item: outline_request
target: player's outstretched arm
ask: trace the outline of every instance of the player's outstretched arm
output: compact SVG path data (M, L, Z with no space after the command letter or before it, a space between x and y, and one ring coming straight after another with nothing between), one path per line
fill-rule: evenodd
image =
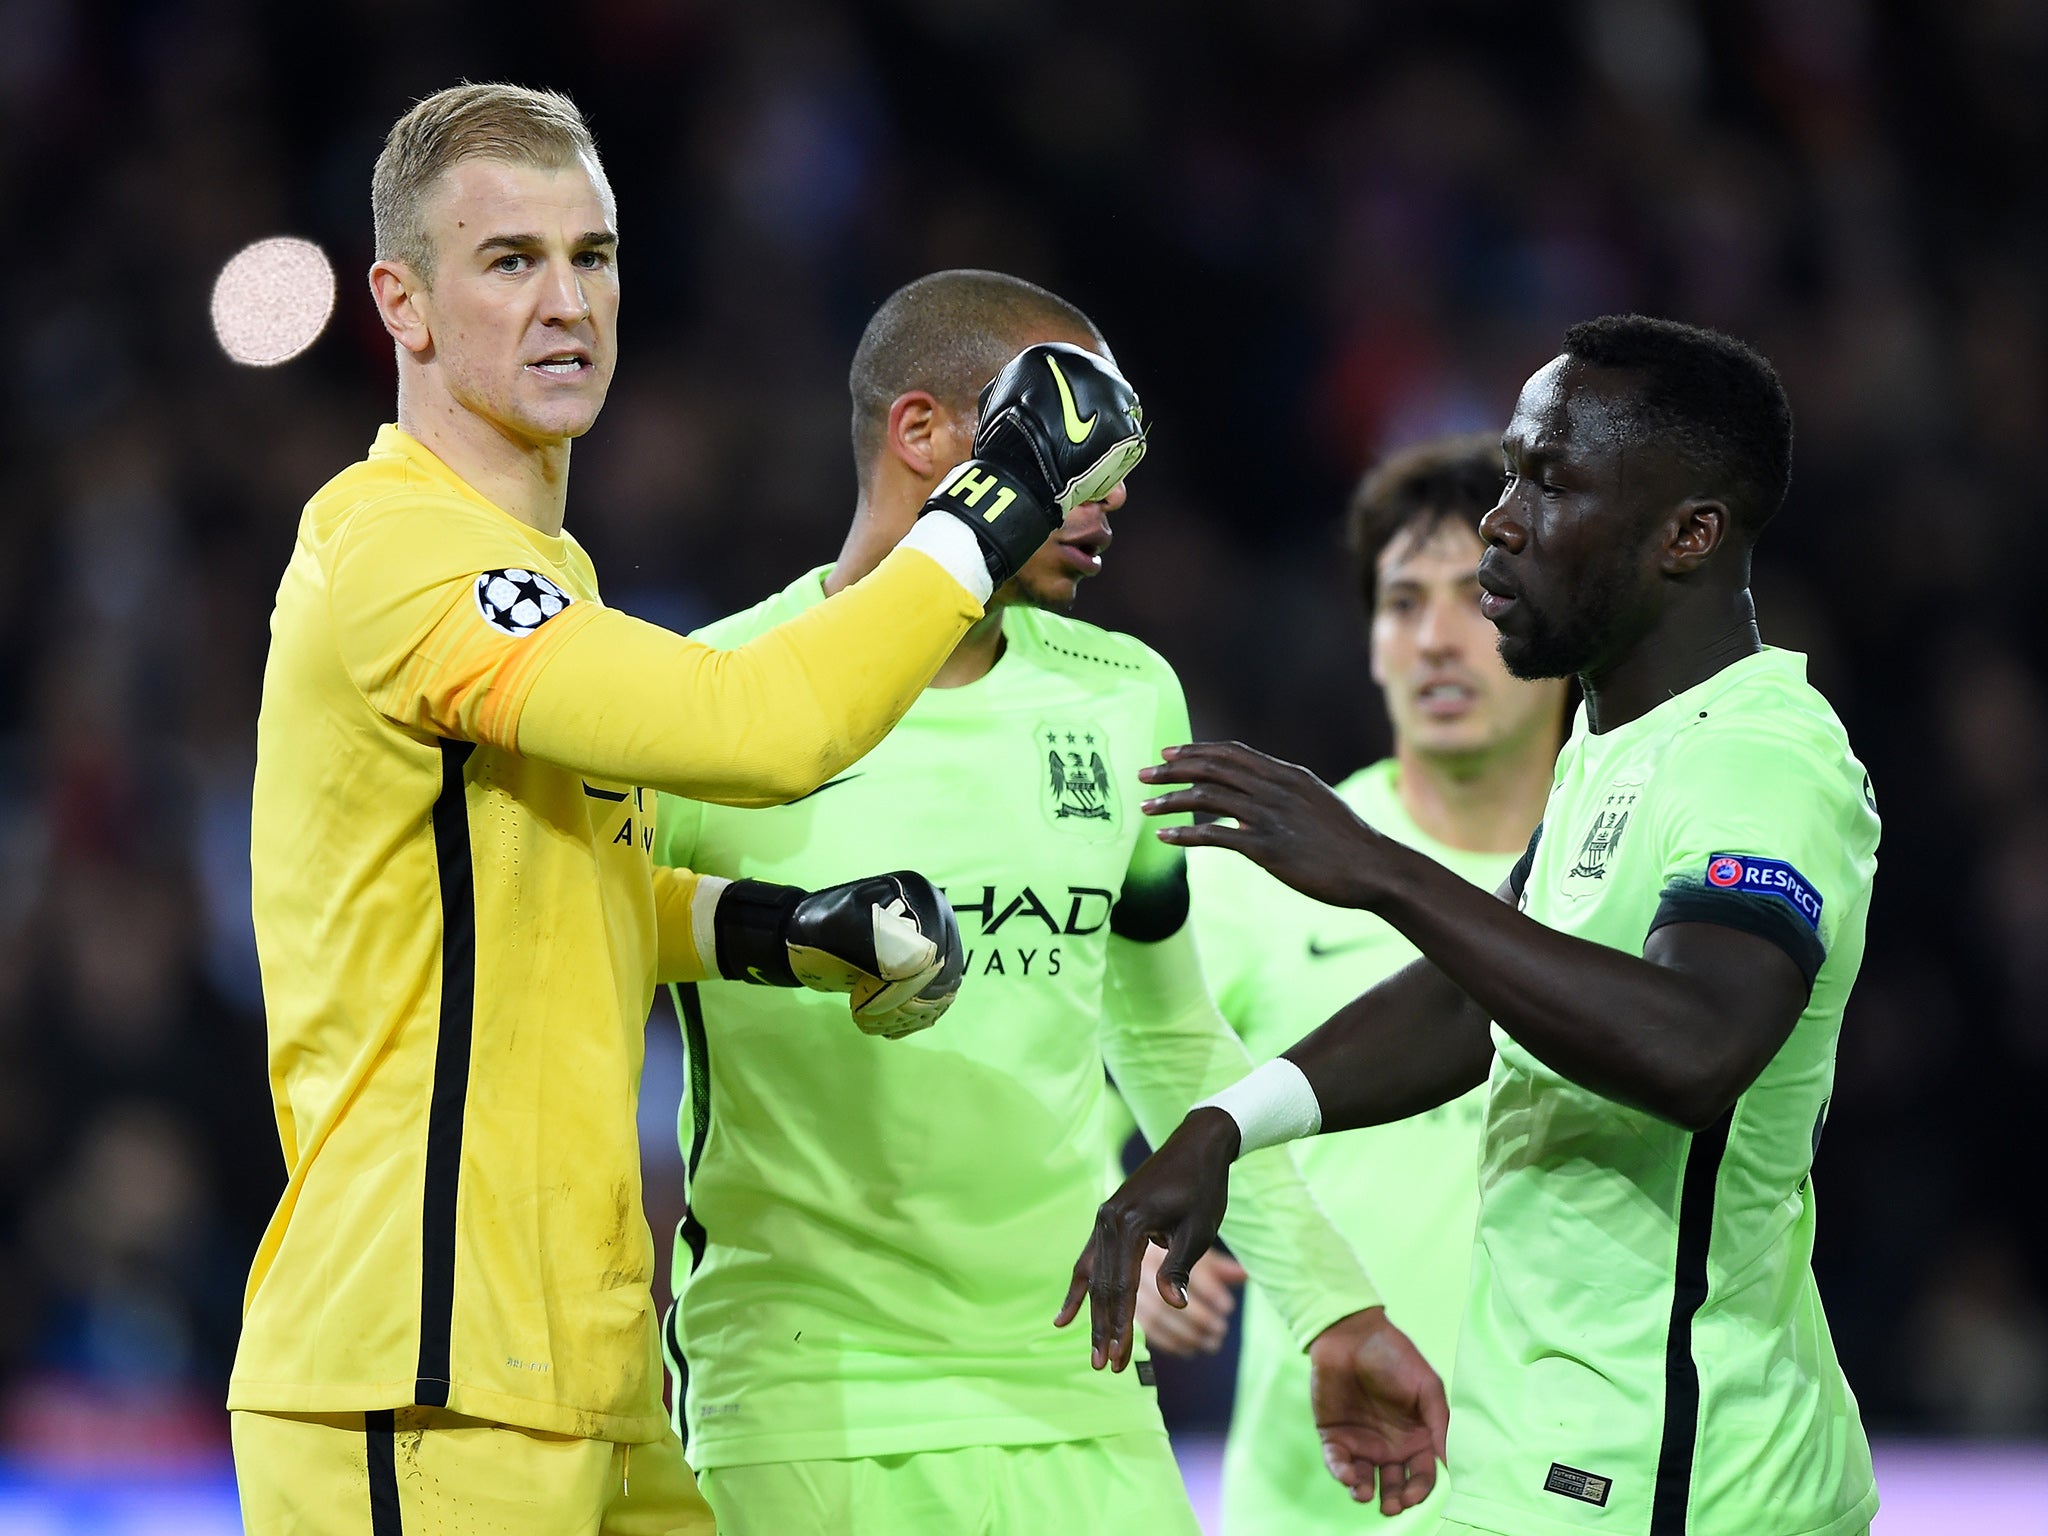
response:
M915 871L897 871L808 892L798 887L664 870L657 875L657 898L662 924L662 980L723 979L847 994L855 1023L866 1033L893 1038L929 1027L948 1009L960 986L965 961L955 916L943 893Z
M1443 980L1434 990L1446 1003L1461 992L1471 1003L1450 1016L1462 1021L1494 1019L1549 1067L1596 1092L1693 1130L1709 1125L1752 1083L1788 1037L1807 1001L1812 977L1773 939L1714 921L1676 921L1654 928L1639 957L1563 934L1472 887L1430 859L1366 827L1315 775L1237 744L1204 743L1167 751L1165 764L1139 771L1149 783L1187 785L1144 802L1149 813L1206 812L1235 821L1163 827L1162 841L1233 847L1297 889L1328 903L1375 911L1412 941ZM1347 1025L1378 990L1285 1054L1305 1074L1328 1130L1377 1121L1391 1091L1375 1078L1402 1068L1385 1057L1379 1020L1368 1031Z
M989 590L979 545L958 522L926 520L872 574L826 601L734 650L719 650L612 609L601 609L561 640L541 663L519 713L513 746L519 753L601 781L633 784L708 802L747 806L776 805L809 793L869 751L912 704L977 617Z

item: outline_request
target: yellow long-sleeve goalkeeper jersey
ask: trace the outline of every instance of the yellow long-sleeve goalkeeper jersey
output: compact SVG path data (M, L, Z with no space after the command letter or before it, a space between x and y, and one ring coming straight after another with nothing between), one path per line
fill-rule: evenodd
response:
M645 1021L655 981L704 975L691 908L696 876L650 866L655 790L744 805L803 795L865 753L914 699L981 609L948 558L901 550L865 581L745 650L720 653L602 606L590 560L570 536L545 536L491 505L414 439L386 426L371 451L310 500L277 598L258 729L252 852L254 912L266 1003L271 1085L290 1180L253 1263L230 1408L328 1413L422 1404L535 1429L632 1442L656 1439L664 1422L634 1119Z

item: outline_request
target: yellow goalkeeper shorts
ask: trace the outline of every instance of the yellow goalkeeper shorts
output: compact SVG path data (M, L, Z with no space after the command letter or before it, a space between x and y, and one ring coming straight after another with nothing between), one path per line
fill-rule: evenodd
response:
M233 1448L246 1536L566 1536L712 1536L716 1526L672 1431L659 1442L635 1446L525 1430L434 1409L408 1408L365 1414L295 1415L240 1411L232 1415Z
M976 1447L875 1457L740 1465L705 1469L704 1490L718 1512L720 1536L794 1536L811 1532L843 1536L1199 1536L1199 1529L1165 1433L1151 1431L1040 1445Z

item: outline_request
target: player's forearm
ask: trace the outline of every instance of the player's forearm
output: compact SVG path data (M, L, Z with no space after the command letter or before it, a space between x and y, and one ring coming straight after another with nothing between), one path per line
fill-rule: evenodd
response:
M1723 929L1712 918L1675 919L1650 937L1642 958L1562 934L1489 897L1426 856L1372 829L1310 772L1233 743L1197 743L1167 750L1165 762L1139 772L1149 784L1185 784L1143 802L1148 815L1214 814L1217 822L1163 826L1158 837L1179 847L1232 847L1311 898L1375 912L1411 940L1450 982L1554 1069L1590 1089L1684 1125L1706 1124L1750 1081L1795 1022L1810 977L1801 960L1743 921ZM1337 1056L1326 1080L1362 1116L1376 1118L1403 1094L1369 1084L1390 1049L1429 1052L1427 1018L1380 1020L1355 1007L1323 1045ZM1264 1135L1296 1135L1318 1120L1314 1078L1282 1068L1263 1079L1274 1095L1240 1103ZM1470 1024L1470 1015L1444 1006L1435 1013Z
M1302 1070L1320 1105L1320 1130L1334 1132L1401 1120L1448 1102L1485 1080L1493 1053L1486 1012L1425 958L1394 973L1343 1008L1283 1055Z
M1470 999L1476 1017L1493 1020L1553 1070L1598 1093L1692 1128L1710 1122L1755 1074L1744 1065L1755 1049L1705 977L1567 935L1533 920L1417 853L1388 859L1388 876L1371 907L1412 941L1450 986ZM1299 1062L1319 1090L1317 1072Z
M909 708L982 609L975 597L942 565L915 547L895 551L870 576L736 651L717 651L617 614L573 637L538 675L520 715L517 746L522 753L600 778L639 784L700 800L746 806L777 804L806 794L865 754Z

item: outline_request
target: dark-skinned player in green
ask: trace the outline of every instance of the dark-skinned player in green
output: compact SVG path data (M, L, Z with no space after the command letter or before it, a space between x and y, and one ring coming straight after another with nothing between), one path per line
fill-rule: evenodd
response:
M1515 680L1497 657L1497 632L1480 610L1478 523L1496 503L1501 480L1498 430L1414 444L1383 459L1356 488L1346 526L1368 625L1372 709L1384 708L1393 751L1332 786L1359 817L1488 892L1503 883L1542 816L1566 722L1569 688L1563 679ZM1294 1152L1318 1202L1365 1260L1391 1316L1450 1384L1478 1209L1478 1154L1488 1098L1483 1084L1414 1118L1299 1143ZM1312 902L1229 849L1199 848L1187 857L1193 917L1203 968L1222 1012L1258 1062L1278 1054L1330 1013L1416 958L1415 946L1376 914ZM1222 1481L1222 1536L1432 1536L1451 1489L1443 1478L1425 1503L1388 1516L1325 1473L1308 1366L1256 1282L1248 1288ZM1195 1266L1186 1309L1169 1308L1151 1285L1139 1288L1138 1324L1155 1354L1219 1347L1227 1327L1234 1260L1214 1248Z
M1482 599L1509 668L1523 677L1578 675L1586 701L1560 759L1543 826L1495 900L1362 822L1311 774L1235 744L1187 746L1140 776L1167 786L1145 809L1229 819L1161 829L1165 842L1234 848L1306 895L1379 914L1413 941L1423 957L1347 1006L1291 1050L1196 1109L1101 1210L1061 1317L1090 1299L1097 1359L1127 1360L1135 1281L1148 1242L1168 1248L1158 1284L1169 1300L1217 1229L1230 1163L1248 1148L1409 1116L1490 1078L1478 1239L1454 1378L1449 1458L1457 1473L1443 1529L1531 1536L1852 1536L1867 1529L1878 1499L1859 1413L1832 1346L1811 1270L1814 1212L1810 1172L1828 1102L1842 1010L1861 959L1879 828L1867 776L1800 656L1762 644L1749 589L1751 547L1790 483L1791 411L1770 364L1730 337L1628 315L1572 327L1563 352L1527 381L1503 439L1505 489L1483 522ZM1373 1467L1333 1468L1369 1496Z

